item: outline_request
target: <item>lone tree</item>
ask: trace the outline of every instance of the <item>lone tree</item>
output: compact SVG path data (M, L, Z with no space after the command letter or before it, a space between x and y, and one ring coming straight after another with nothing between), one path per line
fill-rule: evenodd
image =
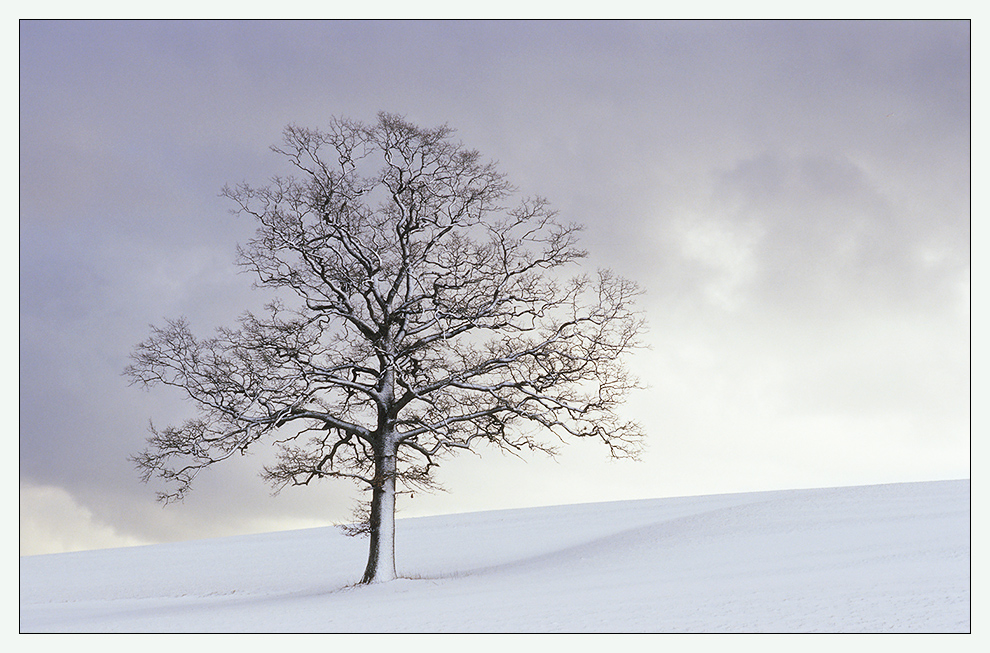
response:
M277 463L264 468L263 476L277 488L328 478L353 479L372 492L364 524L370 536L370 552L362 583L394 579L394 517L397 482L409 488L430 486L430 473L442 454L484 442L509 450L529 449L554 453L553 442L569 436L598 438L614 457L635 457L642 434L639 424L620 419L614 411L634 384L620 363L644 327L633 305L637 285L609 272L567 278L561 271L586 255L575 246L580 226L558 224L545 199L524 199L510 208L503 205L514 190L493 164L453 141L448 126L426 130L384 112L370 125L336 118L326 131L289 126L277 151L299 172L259 188L241 184L222 193L260 224L255 237L238 251L240 265L256 274L257 285L280 291L262 316L244 313L238 329L219 328L212 338L196 339L184 320L169 321L135 349L127 373L136 384L178 386L197 405L199 417L152 433L146 450L133 458L146 482L155 476L165 481L164 502L182 498L199 471L265 440L278 448Z

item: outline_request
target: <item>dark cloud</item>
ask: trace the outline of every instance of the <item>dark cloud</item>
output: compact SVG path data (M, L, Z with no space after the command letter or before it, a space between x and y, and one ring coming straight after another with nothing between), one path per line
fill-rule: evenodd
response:
M794 157L766 152L719 174L716 186L717 205L732 222L744 224L757 235L753 253L759 267L755 283L770 304L799 306L816 304L831 312L884 304L886 309L941 310L958 299L951 290L968 268L968 214L927 207L935 213L920 212L910 199L885 196L879 181L847 158L813 155Z

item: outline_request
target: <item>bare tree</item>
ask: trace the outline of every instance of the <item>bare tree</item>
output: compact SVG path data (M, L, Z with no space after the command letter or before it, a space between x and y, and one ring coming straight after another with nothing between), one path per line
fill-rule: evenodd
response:
M336 118L326 131L288 126L279 152L299 171L259 189L245 185L225 188L223 193L260 224L254 239L239 252L240 264L257 275L257 283L293 300L271 302L263 317L245 313L238 329L219 328L214 338L196 339L183 319L166 323L135 349L127 372L136 384L178 386L199 407L199 417L176 427L152 430L148 448L134 458L146 481L159 476L170 490L158 496L165 502L183 497L198 472L265 439L279 448L278 462L264 469L264 476L277 488L328 478L353 479L372 491L367 522L371 550L362 583L394 579L394 517L397 481L410 488L430 486L430 473L441 454L483 442L509 450L555 451L553 444L569 436L598 438L614 457L635 457L642 434L639 424L620 419L614 411L634 385L620 361L635 344L644 324L633 306L636 285L607 271L569 278L559 273L586 255L576 245L579 226L559 224L543 198L523 200L510 209L502 205L514 190L492 164L451 139L451 128L422 129L394 115L381 114L372 126Z

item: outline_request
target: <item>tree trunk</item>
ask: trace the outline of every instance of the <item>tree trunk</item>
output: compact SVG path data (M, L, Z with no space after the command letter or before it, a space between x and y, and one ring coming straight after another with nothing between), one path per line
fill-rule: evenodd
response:
M362 583L371 583L393 580L396 576L394 558L396 465L396 453L393 447L386 445L391 451L376 457L376 474L371 506L370 521L370 548L368 561Z

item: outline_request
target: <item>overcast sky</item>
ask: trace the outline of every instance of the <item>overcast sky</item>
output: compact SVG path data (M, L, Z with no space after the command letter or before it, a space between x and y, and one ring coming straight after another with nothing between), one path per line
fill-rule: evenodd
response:
M26 22L20 26L20 459L21 551L28 554L324 525L349 518L357 488L344 483L287 489L274 498L258 475L264 451L204 472L184 503L161 508L126 457L143 449L149 419L164 426L193 414L176 392L131 388L121 373L134 346L166 318L184 316L204 336L266 300L234 266L235 248L255 231L218 193L225 183L262 182L286 168L269 149L289 123L322 128L332 115L370 121L383 109L427 127L448 123L464 143L494 160L523 193L547 196L565 220L584 223L589 266L611 267L642 284L651 350L638 353L630 366L650 388L631 399L625 413L643 422L649 435L641 462L610 462L604 447L586 441L563 448L557 460L462 454L437 470L449 492L401 500L399 516L651 497L969 477L970 32L968 22L469 22L140 22Z

